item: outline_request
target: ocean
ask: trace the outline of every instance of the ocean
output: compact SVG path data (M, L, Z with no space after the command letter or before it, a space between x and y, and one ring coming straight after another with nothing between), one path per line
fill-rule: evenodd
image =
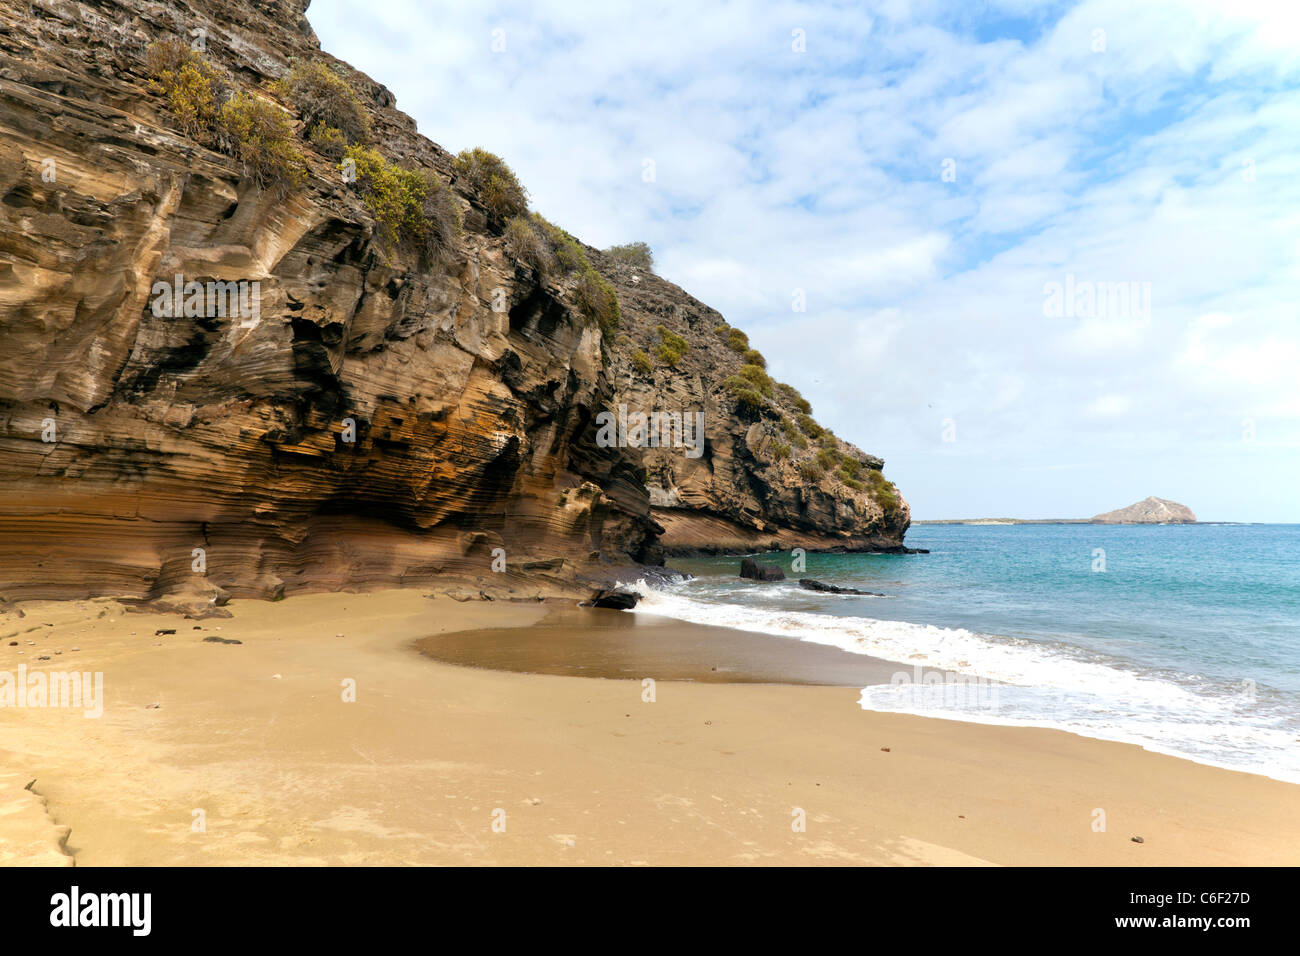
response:
M805 571L794 571L790 552L762 556L785 571L785 582L758 583L738 578L740 557L669 560L669 565L695 576L686 582L648 591L636 611L823 644L900 663L892 683L864 687L860 703L864 708L1001 724L1052 727L1095 738L1136 743L1150 750L1300 784L1300 525L1101 526L1074 525L921 525L909 530L907 544L931 552L917 555L807 554ZM885 594L881 597L820 594L799 588L799 576Z

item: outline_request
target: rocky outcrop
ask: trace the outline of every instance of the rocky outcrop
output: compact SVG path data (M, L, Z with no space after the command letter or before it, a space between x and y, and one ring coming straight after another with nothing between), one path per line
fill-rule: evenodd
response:
M761 581L780 581L785 580L785 575L782 569L774 565L763 564L751 558L744 558L741 563L739 575L742 579L749 579Z
M672 285L587 251L623 300L624 329L611 341L575 307L574 278L543 278L507 252L502 226L437 145L422 137L385 87L321 53L302 1L100 0L0 7L0 418L0 597L120 595L142 601L177 595L190 608L217 608L232 596L277 597L294 590L360 588L465 576L509 590L527 577L563 585L638 563L662 564L663 539L700 544L758 535L810 547L900 547L909 516L901 497L855 492L830 477L806 481L771 454L779 408L746 419L725 400L720 381L739 360L701 347L684 367L637 377L628 355L653 320L699 340L719 317ZM451 188L465 227L454 248L435 265L379 241L374 220L331 161L309 150L307 183L286 193L257 187L238 162L183 133L145 80L144 51L157 38L195 36L206 37L206 55L239 85L270 99L293 58L332 63L361 95L377 142L392 161L430 172ZM699 458L597 441L597 415L620 404L705 409L708 439ZM259 318L157 316L149 304L155 282L258 282Z
M805 589L822 593L830 593L847 595L870 596L883 597L883 593L873 592L827 584L813 579L799 579L798 584Z
M1187 506L1168 500L1152 496L1127 507L1095 516L1090 522L1102 524L1185 524L1197 522L1195 514Z
M902 541L911 519L908 504L882 475L883 461L834 436L801 439L796 426L802 400L794 390L778 388L764 398L763 408L751 411L739 406L724 384L749 361L744 352L728 347L720 333L730 327L722 315L649 271L592 254L618 290L623 316L619 347L613 353L609 370L618 402L631 410L701 412L706 439L700 455L687 455L682 447L646 448L644 465L653 518L665 529L660 538L668 554L740 553L801 547L807 550L906 551ZM663 340L661 326L690 345L672 365L655 355ZM842 475L839 468L818 463L817 456L829 453L852 462L857 477Z

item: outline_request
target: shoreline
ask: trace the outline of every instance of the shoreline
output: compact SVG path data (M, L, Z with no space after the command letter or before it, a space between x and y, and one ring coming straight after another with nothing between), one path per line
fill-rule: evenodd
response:
M571 613L553 604L429 600L414 589L231 602L232 618L194 622L173 614L129 613L111 600L30 604L21 625L37 645L0 646L0 671L23 663L103 671L106 712L97 721L60 709L0 709L0 781L36 781L29 795L46 803L45 829L0 813L0 849L32 842L48 850L67 827L66 848L78 865L475 864L881 864L1286 865L1300 858L1300 791L1293 785L1052 729L1000 726L861 710L855 686L658 680L654 703L644 701L642 681L499 671L432 661L416 645L439 634L487 636ZM340 700L341 682L355 681L356 702ZM682 623L665 619L646 633L667 634ZM687 625L671 640L688 644L700 635ZM792 812L806 814L806 832L792 831ZM203 642L204 635L243 641L238 645ZM1107 830L1094 830L1097 810L1105 814ZM496 810L507 829L493 831ZM206 829L191 829L201 810Z

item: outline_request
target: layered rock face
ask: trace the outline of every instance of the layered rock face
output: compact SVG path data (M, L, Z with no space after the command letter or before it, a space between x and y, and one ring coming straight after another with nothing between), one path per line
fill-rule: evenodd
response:
M1193 523L1197 521L1195 514L1187 506L1168 500L1152 496L1127 507L1098 515L1091 519L1091 523L1112 524L1176 524Z
M706 439L702 454L688 456L686 448L648 448L644 460L653 516L665 529L661 539L668 553L735 552L789 549L899 551L911 519L908 504L881 475L884 462L829 434L800 448L796 446L800 409L779 388L764 398L763 408L749 412L738 406L724 384L749 361L741 351L728 347L718 332L729 328L722 315L657 276L605 256L593 255L617 288L624 319L610 369L618 402L631 410L702 412ZM685 340L690 346L672 366L655 356L663 341L661 327ZM828 452L859 465L856 478L842 479L837 468L816 465L817 454ZM651 359L649 370L635 361L637 351Z
M370 214L330 161L307 150L308 182L284 194L256 187L238 162L185 136L145 81L144 54L151 41L206 31L206 54L244 87L265 93L295 57L329 63L297 3L123 1L0 7L0 428L0 598L113 595L150 599L177 592L217 604L229 595L273 597L290 590L356 588L469 576L501 583L539 574L561 583L638 563L662 564L662 534L686 519L704 547L786 531L813 546L898 547L907 524L905 503L886 514L869 499L793 479L761 451L771 423L743 420L718 393L722 367L637 378L629 374L624 341L609 341L575 306L571 279L542 279L507 253L500 223L456 176L448 154L418 134L384 86L335 63L361 96L384 154L407 167L429 170L451 186L465 225L454 250L436 265L379 241ZM706 408L708 443L699 459L598 441L597 414L619 404ZM662 280L631 276L588 250L619 290L628 337L657 315L686 328L711 312ZM255 283L256 314L159 316L155 283Z

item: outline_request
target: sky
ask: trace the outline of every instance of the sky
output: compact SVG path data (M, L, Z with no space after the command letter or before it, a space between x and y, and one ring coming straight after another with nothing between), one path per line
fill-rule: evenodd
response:
M1300 522L1300 6L1295 0L887 0L843 3L461 2L313 0L307 14L325 49L386 85L425 135L452 152L478 145L504 156L530 191L533 208L594 246L648 241L660 274L719 311L766 355L771 374L800 388L821 424L882 459L918 519L970 517L1087 517L1154 495L1185 503L1203 520Z

